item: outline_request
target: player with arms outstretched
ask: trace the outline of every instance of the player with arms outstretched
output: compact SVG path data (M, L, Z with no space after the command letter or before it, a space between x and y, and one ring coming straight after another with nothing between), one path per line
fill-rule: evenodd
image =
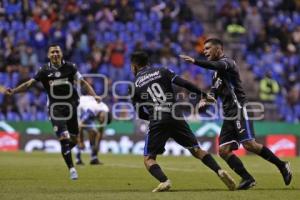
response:
M87 90L88 94L100 101L100 98L95 93L91 86L84 80L82 76L78 71L75 64L67 61L63 60L63 54L59 45L51 45L48 50L48 57L50 62L40 68L40 69L33 78L13 89L7 89L5 94L11 95L25 91L29 88L36 82L41 82L48 95L48 101L49 115L55 132L61 144L61 152L65 162L69 170L71 179L75 180L79 177L73 164L71 152L72 148L77 144L78 127L77 112L78 101L79 97L76 89L74 85L76 81L78 82Z

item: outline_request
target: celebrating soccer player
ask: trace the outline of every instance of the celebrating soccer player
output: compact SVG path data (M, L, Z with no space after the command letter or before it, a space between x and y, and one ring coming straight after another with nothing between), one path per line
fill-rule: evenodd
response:
M206 41L204 47L204 54L207 58L208 61L198 60L185 55L180 55L180 57L186 61L207 69L214 70L213 83L211 90L211 95L215 97L219 96L222 100L225 119L221 130L219 142L219 154L236 173L241 176L242 179L237 189L248 189L256 185L255 180L245 168L241 161L232 151L238 149L240 142L244 147L245 149L258 155L277 166L283 177L285 184L289 185L292 178L292 174L289 162L285 162L281 160L266 147L256 142L253 127L253 123L249 117L251 113L247 109L247 105L248 101L245 93L241 85L241 81L238 68L235 61L225 56L223 50L223 43L218 39L213 38ZM204 98L201 103L201 106L207 106L207 102Z
M166 68L155 68L148 65L148 57L146 53L142 52L134 52L131 56L131 69L135 76L134 84L134 88L131 88L133 94L132 101L135 108L140 118L146 120L150 121L148 133L146 137L144 151L144 163L147 169L160 183L152 192L159 192L169 190L171 186L171 182L162 170L156 161L157 155L164 152L164 147L168 139L172 138L178 143L189 150L193 156L202 161L207 166L217 174L230 190L235 190L235 182L225 170L221 169L212 156L208 153L200 148L196 138L190 129L186 121L184 120L182 112L178 109L176 109L176 104L175 95L172 84L178 85L198 94L205 98L207 102L215 102L215 99L204 93L195 86L181 78Z
M78 81L87 90L88 94L92 96L99 101L100 99L89 84L83 79L82 75L78 72L75 64L67 61L63 60L63 54L59 45L51 45L48 50L48 57L50 62L39 69L35 76L26 82L13 89L7 89L5 94L11 95L25 91L36 82L41 82L48 95L48 101L49 115L55 132L61 144L61 152L66 164L69 169L71 179L75 180L79 177L73 164L71 152L72 148L77 144L78 127L77 114L77 107L79 103L78 101L79 97L76 89L74 86L75 81Z

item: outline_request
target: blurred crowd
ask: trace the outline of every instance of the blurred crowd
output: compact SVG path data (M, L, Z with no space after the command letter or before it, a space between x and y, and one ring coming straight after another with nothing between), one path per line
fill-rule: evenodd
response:
M256 79L259 84L259 99L263 102L275 104L281 119L290 122L299 122L300 118L300 25L300 0L295 0L221 0L217 10L218 15L221 19L223 28L229 33L238 37L243 35L241 42L247 45L243 53L247 64L247 68L254 74Z
M37 70L47 62L47 46L52 43L59 44L63 49L65 59L76 63L79 71L83 74L102 74L109 78L105 87L103 81L95 78L87 78L99 95L108 87L108 96L104 99L110 106L114 103L128 100L112 96L111 86L117 81L133 79L130 69L129 55L135 50L143 49L149 53L152 66L166 66L196 84L203 89L207 89L211 81L211 72L183 62L178 59L178 54L182 53L198 57L203 50L203 43L206 38L202 23L195 18L191 9L184 0L134 0L43 0L2 0L0 4L0 84L9 87L14 87L27 80L34 75ZM224 28L229 34L246 35L244 41L247 45L244 54L248 69L253 71L261 87L260 100L277 104L282 121L298 122L300 117L299 92L299 72L300 24L299 1L295 0L219 0L217 6L217 12ZM34 88L25 93L10 97L0 94L0 120L47 120L46 95L38 83ZM119 85L116 89L119 95L125 95L128 87ZM189 97L183 96L183 101ZM194 103L198 100L192 99Z
M147 51L151 58L151 63L155 66L166 66L192 80L201 87L207 87L203 84L210 81L210 76L205 76L210 73L203 70L202 76L194 72L201 69L179 61L178 54L183 53L195 56L203 49L203 28L201 23L195 19L191 10L184 0L175 0L159 1L155 0L139 1L117 0L26 0L19 1L15 0L2 0L0 4L0 84L9 87L14 87L27 80L34 75L37 70L47 62L47 48L49 44L59 44L63 49L65 59L76 63L79 71L83 74L104 74L108 79L108 85L104 86L102 78L88 78L98 94L102 94L106 86L109 95L103 100L110 104L125 100L112 96L111 86L118 80L132 80L133 76L130 71L129 55L135 50L143 49ZM34 88L25 93L10 97L0 94L0 120L47 120L47 109L44 105L48 99L38 83ZM128 87L119 85L116 89L119 95L125 95ZM203 81L204 77L208 77L206 81Z

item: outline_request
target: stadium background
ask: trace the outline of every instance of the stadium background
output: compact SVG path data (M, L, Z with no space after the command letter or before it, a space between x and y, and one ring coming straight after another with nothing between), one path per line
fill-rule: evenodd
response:
M159 1L97 0L91 1L79 0L57 1L27 0L20 1L4 0L0 2L0 84L12 88L30 78L46 60L47 46L52 43L60 44L63 48L65 59L77 63L79 71L84 74L100 73L109 77L108 85L109 91L104 100L110 107L119 102L129 102L124 98L112 96L112 85L118 80L129 80L133 78L130 72L129 57L130 53L138 49L144 49L149 53L153 66L166 66L204 89L209 89L212 73L183 62L178 59L178 54L182 53L197 57L202 57L203 43L205 39L215 35L225 41L226 54L235 58L239 64L244 85L250 100L263 103L265 107L265 118L255 124L257 137L280 156L295 156L300 154L300 84L300 55L300 2L296 0L244 0L240 1L212 0L179 0ZM60 152L60 147L54 136L47 117L46 96L39 84L28 92L11 97L0 94L0 151L16 151L20 149L27 151L42 150L48 152ZM145 123L138 120L128 121L114 121L106 131L106 135L101 145L101 152L126 153L142 154ZM216 152L217 135L220 130L220 120L201 122L194 119L190 123L204 149ZM88 78L99 95L104 92L103 80ZM167 154L186 154L184 150L170 142L167 146ZM128 86L120 84L115 88L118 95L126 95ZM119 115L125 117L131 114L125 106L121 106ZM181 101L190 101L195 104L195 100L189 99L187 94ZM237 153L244 154L242 149Z

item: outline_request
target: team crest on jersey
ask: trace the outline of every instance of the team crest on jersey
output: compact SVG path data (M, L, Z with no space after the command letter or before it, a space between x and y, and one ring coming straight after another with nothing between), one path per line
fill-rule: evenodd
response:
M241 129L241 124L240 120L237 120L236 123L238 129Z
M55 72L55 77L60 77L61 76L61 72Z

